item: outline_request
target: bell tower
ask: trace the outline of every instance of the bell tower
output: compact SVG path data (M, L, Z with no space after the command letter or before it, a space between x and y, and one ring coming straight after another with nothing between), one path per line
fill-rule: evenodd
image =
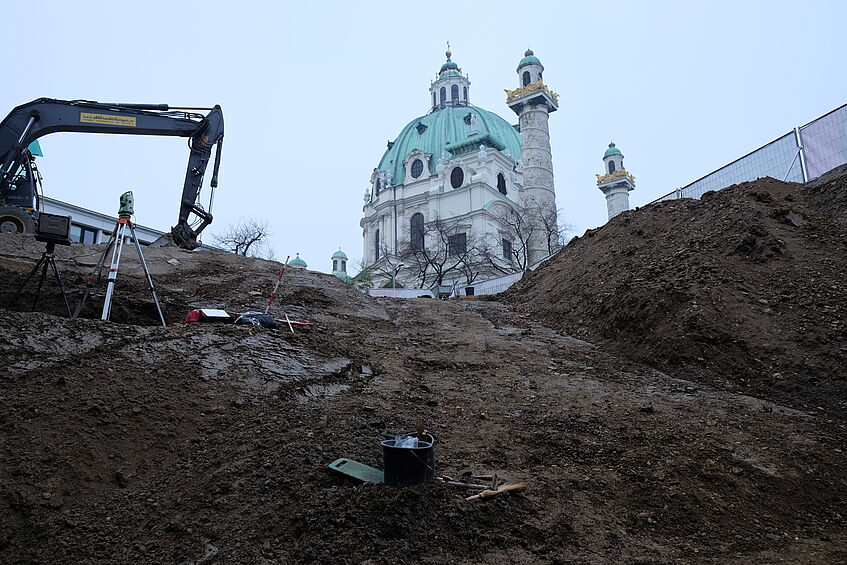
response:
M604 175L597 175L597 186L606 197L607 203L608 219L630 209L628 192L635 189L635 177L628 173L623 165L623 155L612 141L603 155L604 169Z
M519 87L514 90L506 90L508 106L518 115L522 148L523 192L523 205L531 212L530 218L536 210L546 218L534 229L527 251L529 264L535 263L551 253L547 242L558 240L558 236L550 238L545 226L556 226L556 208L552 158L548 120L550 114L558 109L558 95L550 90L543 82L544 67L531 50L526 50L524 58L519 61L517 69Z

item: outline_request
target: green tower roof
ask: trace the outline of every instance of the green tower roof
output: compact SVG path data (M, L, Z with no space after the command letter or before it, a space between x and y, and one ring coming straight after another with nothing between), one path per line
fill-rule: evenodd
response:
M521 59L517 68L518 69L531 64L535 64L543 66L538 58L534 56L534 53L528 49L525 53L524 59Z
M611 142L609 145L609 147L605 152L603 158L604 158L615 155L619 155L623 156L620 150L616 148L615 143Z
M340 248L332 255L331 259L342 259L347 260L348 258L346 254Z
M481 145L499 149L505 154L509 153L513 161L521 158L521 146L520 135L515 128L498 115L478 107L469 105L458 107L449 106L410 121L402 130L394 142L384 154L378 165L379 170L392 173L395 184L401 184L405 177L404 161L411 151L416 149L432 155L429 166L429 175L435 174L437 163L442 153L446 153L448 159L456 156L454 152L461 153ZM477 119L477 134L468 136L471 128L469 114L474 114Z
M299 257L299 253L297 253L295 258L290 260L287 264L290 266L298 267L303 268L307 268L307 264L303 259Z

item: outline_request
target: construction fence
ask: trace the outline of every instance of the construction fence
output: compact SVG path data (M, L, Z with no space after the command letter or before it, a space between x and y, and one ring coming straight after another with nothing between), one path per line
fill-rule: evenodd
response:
M842 164L847 163L847 103L805 125L797 127L773 141L689 184L660 197L652 202L683 198L698 198L708 191L721 189L731 185L768 176L781 180L805 183Z

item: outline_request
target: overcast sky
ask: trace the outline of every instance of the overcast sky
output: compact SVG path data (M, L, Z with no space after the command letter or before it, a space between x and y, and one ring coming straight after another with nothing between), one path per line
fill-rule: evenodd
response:
M545 82L560 95L559 110L550 119L557 202L577 235L606 221L606 204L593 175L602 172L602 155L610 140L616 143L637 183L630 204L640 206L847 102L847 75L844 71L844 29L847 1L585 2L319 2L165 2L151 0L141 3L8 2L3 11L4 86L0 91L0 113L38 97L223 107L226 132L213 224L204 233L205 239L244 218L268 219L272 225L272 244L279 259L298 251L312 269L330 271L330 255L341 246L351 259L351 275L362 255L361 201L374 166L405 124L429 111L429 85L444 60L445 42L450 41L454 59L471 78L470 101L515 123L517 117L506 107L503 89L517 87L515 67L529 46L545 65ZM120 193L134 190L137 223L164 230L175 224L188 154L186 139L84 134L53 134L40 139L45 158L39 159L46 195L108 213L116 213ZM201 198L208 205L210 173Z

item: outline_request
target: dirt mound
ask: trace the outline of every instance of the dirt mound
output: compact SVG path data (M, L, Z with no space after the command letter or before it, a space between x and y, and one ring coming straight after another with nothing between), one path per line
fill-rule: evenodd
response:
M682 370L719 385L755 394L762 393L796 404L844 409L847 356L847 228L832 218L841 209L831 196L838 193L843 203L845 176L834 178L811 193L801 185L766 178L705 194L701 200L673 200L622 214L571 242L561 253L505 294L507 303L568 334L592 340L602 340L629 357L671 371Z
M847 163L830 171L806 185L811 201L817 209L836 218L843 223L847 224Z
M316 324L309 330L179 322L190 307L219 307L232 311L263 310L280 264L219 253L153 249L146 252L170 327L160 327L132 254L121 267L115 301L117 324L91 319L67 320L53 288L45 288L40 305L54 313L1 310L0 336L0 563L174 564L369 563L815 563L844 561L847 488L843 418L815 409L799 410L687 380L689 373L664 374L547 327L497 301L374 300L329 275L294 269L287 271L273 312ZM382 434L410 431L420 423L434 433L438 472L468 481L473 471L527 484L527 490L476 503L464 501L473 492L434 482L407 489L362 484L326 468L340 456L382 468ZM29 238L0 235L0 291L8 293L39 256L43 247ZM102 247L74 246L57 250L74 302Z

